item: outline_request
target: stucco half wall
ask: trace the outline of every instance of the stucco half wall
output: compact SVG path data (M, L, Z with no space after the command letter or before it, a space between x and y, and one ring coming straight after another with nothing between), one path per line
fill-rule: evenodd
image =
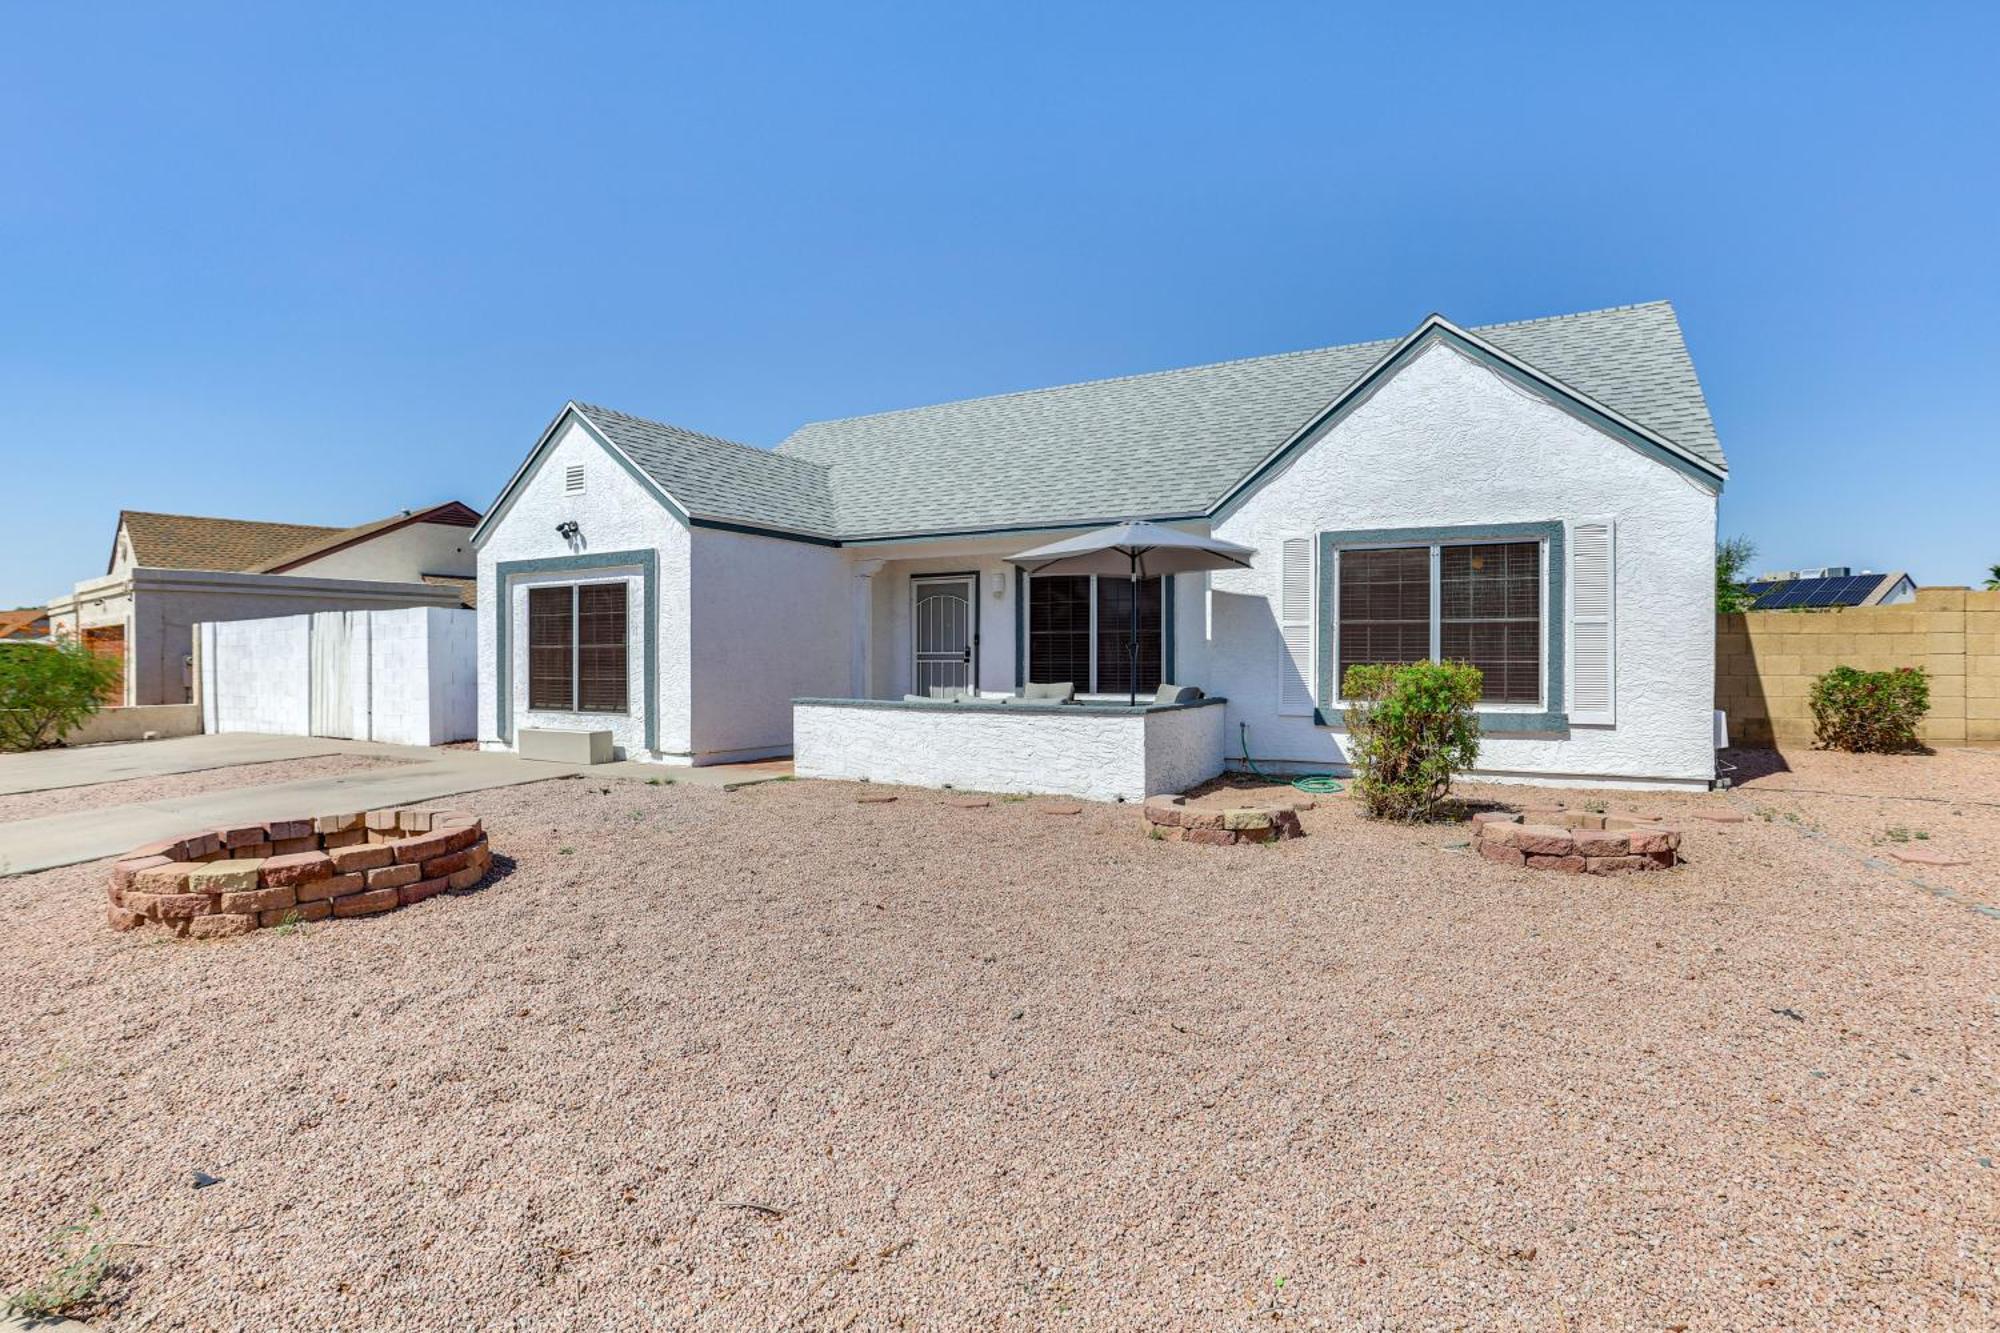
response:
M1019 794L1063 794L1104 801L1139 801L1152 794L1182 792L1223 771L1224 700L1140 708L1084 705L1026 707L996 703L937 703L801 699L794 704L795 773L799 776Z

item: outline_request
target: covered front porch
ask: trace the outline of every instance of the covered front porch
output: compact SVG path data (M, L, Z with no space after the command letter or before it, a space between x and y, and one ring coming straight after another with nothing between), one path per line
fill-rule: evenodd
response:
M1143 701L1163 683L1176 681L1177 647L1186 620L1181 603L1200 596L1201 576L1165 576L1140 580L1137 680L1131 675L1130 580L1108 576L1030 575L1007 558L1029 547L1067 534L1055 531L861 549L850 562L852 622L849 698L893 701L963 689L985 696L1012 696L1032 682L1073 684L1078 701L1127 702L1134 690Z
M1183 790L1220 773L1224 762L1224 701L1175 676L1182 601L1201 598L1202 575L1153 572L1142 567L1142 554L1093 552L1052 562L1023 560L1024 553L1058 543L1091 542L1074 531L907 544L870 550L852 561L854 631L850 697L794 700L793 737L799 775L1019 793L1055 793L1118 801ZM1155 540L1183 544L1181 562L1208 558L1191 548L1210 543L1204 533L1139 526ZM1129 562L1125 575L1108 571Z

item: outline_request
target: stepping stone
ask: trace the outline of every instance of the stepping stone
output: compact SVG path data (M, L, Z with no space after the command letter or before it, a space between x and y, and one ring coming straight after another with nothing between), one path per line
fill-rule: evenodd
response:
M1930 867L1947 867L1968 865L1971 861L1928 850L1896 848L1890 850L1890 855L1896 860L1905 864Z
M988 808L991 803L989 799L983 798L956 798L949 801L950 805L956 808L969 810L974 809Z
M884 804L893 802L898 798L893 794L864 794L855 798L857 804Z
M1043 804L1036 807L1038 812L1046 815L1059 816L1073 816L1081 813L1081 806L1075 805Z
M1739 812L1731 811L1696 811L1694 817L1706 822L1720 824L1737 824L1746 822L1747 816Z

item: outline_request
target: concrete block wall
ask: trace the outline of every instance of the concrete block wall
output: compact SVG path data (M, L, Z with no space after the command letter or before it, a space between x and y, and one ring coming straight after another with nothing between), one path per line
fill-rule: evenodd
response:
M477 670L477 616L470 610L432 609L428 611L430 736L442 741L476 738L477 732L478 687Z
M368 690L372 719L369 730L357 733L378 740L402 744L425 745L432 743L430 702L428 610L417 610L369 613L370 671Z
M412 745L431 745L474 738L477 706L476 617L469 609L419 608L346 612L346 651L340 664L346 706L335 705L338 719L327 719L326 734ZM296 735L313 734L313 615L302 615L201 625L203 725L208 732L255 732Z
M203 626L202 646L206 674L213 682L213 697L204 701L204 727L211 732L250 732L303 735L310 731L310 616L224 622Z
M2000 744L2000 593L1939 587L1919 589L1915 601L1898 605L1815 612L1768 611L1717 617L1716 707L1728 711L1732 742L1746 745L1809 744L1814 736L1808 698L1812 680L1836 664L1870 670L1921 665L1930 675L1931 710L1919 733L1929 745Z

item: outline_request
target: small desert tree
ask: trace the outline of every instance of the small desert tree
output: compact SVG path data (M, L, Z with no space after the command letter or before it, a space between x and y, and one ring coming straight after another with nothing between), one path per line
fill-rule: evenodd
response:
M1343 696L1351 701L1345 712L1351 743L1349 759L1355 771L1354 789L1370 816L1411 821L1434 817L1449 793L1453 776L1474 766L1479 751L1479 729L1475 712L1484 679L1478 668L1457 662L1349 666L1343 680Z
M1720 615L1748 611L1755 600L1746 589L1746 572L1756 552L1755 544L1747 537L1735 536L1717 544L1715 567L1715 609Z
M80 642L67 638L51 643L0 643L0 751L34 750L55 744L100 707L104 693L115 686L122 675L119 662L98 657Z

